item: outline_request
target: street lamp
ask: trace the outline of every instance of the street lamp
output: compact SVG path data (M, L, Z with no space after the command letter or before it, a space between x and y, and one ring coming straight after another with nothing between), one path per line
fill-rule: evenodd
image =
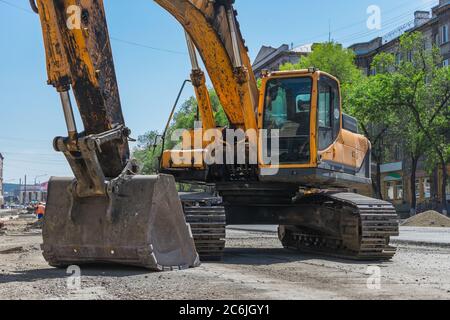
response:
M42 174L44 175L39 175L34 178L34 184L36 187L37 183L37 179L39 178L48 176L48 174Z

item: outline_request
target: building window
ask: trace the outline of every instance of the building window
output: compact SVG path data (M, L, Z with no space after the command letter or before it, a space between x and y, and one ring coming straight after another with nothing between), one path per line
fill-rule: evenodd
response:
M421 197L420 182L420 180L416 180L415 185L416 195L416 199L420 199Z
M449 59L447 59L443 61L443 67L448 67L449 65Z
M403 187L403 183L404 182L400 181L396 183L396 200L403 200L403 194L404 196Z
M388 201L389 200L395 200L395 187L393 183L389 182L388 182L386 186L387 194Z
M436 45L438 46L439 44L439 34L438 32L435 36L435 42L434 40L435 44Z
M448 26L449 25L444 25L443 27L442 25L441 32L441 44L444 44L448 42L449 41Z
M407 60L408 62L412 62L412 51L408 51L407 54Z
M386 195L388 200L392 201L399 200L403 200L404 196L404 191L403 182L401 181L394 181L392 182L386 182Z
M450 200L450 181L447 182L446 192L446 196L447 200Z
M424 198L426 199L430 199L431 197L431 182L429 178L425 178L423 181L424 194Z

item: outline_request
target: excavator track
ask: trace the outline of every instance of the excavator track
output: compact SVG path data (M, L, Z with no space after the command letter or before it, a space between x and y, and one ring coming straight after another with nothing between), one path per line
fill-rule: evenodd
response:
M205 262L210 261L221 261L223 258L223 253L225 248L226 228L226 216L224 207L210 207L200 206L198 207L185 207L186 222L190 224L196 247L198 253L201 261Z
M186 221L190 225L196 248L202 262L215 261L222 261L226 242L226 216L225 209L222 205L222 199L209 193L186 193L180 195L183 205Z
M389 245L391 237L399 235L399 223L395 208L390 203L356 194L350 193L336 193L323 196L328 206L333 205L340 213L340 235L329 235L319 232L314 232L309 229L296 226L280 226L279 235L284 247L311 253L322 254L346 259L370 261L375 260L390 260L396 254L396 248Z

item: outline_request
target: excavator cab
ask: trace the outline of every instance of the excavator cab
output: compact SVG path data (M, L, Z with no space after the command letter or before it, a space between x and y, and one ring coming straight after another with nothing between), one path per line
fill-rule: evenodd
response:
M276 152L277 164L268 164L260 156L261 180L269 182L289 182L316 188L351 187L355 189L366 189L370 182L370 153L371 145L367 138L357 133L358 124L356 120L342 113L340 85L336 78L315 68L305 70L265 73L262 82L262 90L258 113L258 119L259 129L266 130L268 138L266 149L270 157L272 152ZM278 150L273 150L271 140L272 135L278 140ZM270 168L270 175L263 174ZM272 134L275 129L277 134Z

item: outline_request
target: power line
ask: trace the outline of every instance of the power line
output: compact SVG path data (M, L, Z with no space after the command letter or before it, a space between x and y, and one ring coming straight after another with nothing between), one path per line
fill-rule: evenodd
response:
M118 42L137 47L149 49L155 51L181 55L187 55L187 53L185 52L179 51L163 48L151 46L149 45L123 39L111 36L110 39L114 41ZM32 11L27 9L9 2L9 1L4 0L0 0L0 3L2 3L11 7L27 13L36 14Z
M354 23L340 27L334 30L331 30L332 33L338 33L339 31L346 30L359 25L366 22L367 20L368 19L364 19ZM310 41L313 40L324 37L329 35L329 33L324 33L318 35L307 38L301 43L299 45ZM410 0L408 0L400 5L391 9L390 10L390 11L395 10L410 2Z
M12 155L16 155L33 156L53 156L61 154L56 152L56 151L52 153L41 153L35 152L37 153L31 152L16 152L6 151L2 151L3 154L8 155L8 154Z
M51 143L51 140L37 139L26 138L16 137L10 137L0 136L0 140L9 141L18 141L35 142L42 142Z
M32 168L34 169L29 169L24 167L20 167L13 165L5 164L5 168L4 173L7 174L9 173L7 172L12 170L23 172L38 173L43 173L51 175L57 175L61 176L68 173L61 173L63 172L59 170L63 169L61 168L56 169L59 171L54 171L51 169L43 170Z
M9 159L5 159L5 160L9 160L4 162L7 163L8 163L8 161L16 162L33 164L48 165L60 165L60 166L64 165L64 166L68 165L68 163L64 161L52 160L45 161L43 160L29 160L17 159L7 158Z
M383 24L383 28L380 30L361 31L356 33L344 36L338 39L342 42L360 39L367 36L371 35L375 35L381 31L386 31L395 25L400 25L410 20L411 11L407 12L387 20ZM435 0L429 0L426 5L423 5L413 8L414 11L421 10L429 7L429 5Z
M121 39L114 37L110 37L111 40L129 45L139 47L148 49L156 51L164 52L169 53L181 55L187 55L187 53L186 52L178 51L167 49L154 47L147 45L131 41Z
M415 11L424 9L429 7L432 3L436 2L436 0L428 0L425 4L423 3L419 6L417 6L406 11L397 16L388 19L382 24L384 25L383 30L388 26L398 23L398 19L400 19L411 15L411 11ZM372 30L370 31L360 31L354 34L350 34L344 35L340 37L341 39L345 37L345 39L349 39L349 37L357 35L363 35L375 34L381 30ZM367 21L366 19L360 21L341 27L331 31L333 33L338 33L338 31L346 30L358 25ZM315 40L318 40L328 35L328 33L324 34L317 35L306 39L302 42L296 46ZM411 2L409 1L404 3L389 10L390 13L395 10L404 6L406 4Z
M32 14L36 14L31 10L27 9L17 5L5 0L0 0L0 3L2 3L9 6L19 10L23 12L26 12Z

